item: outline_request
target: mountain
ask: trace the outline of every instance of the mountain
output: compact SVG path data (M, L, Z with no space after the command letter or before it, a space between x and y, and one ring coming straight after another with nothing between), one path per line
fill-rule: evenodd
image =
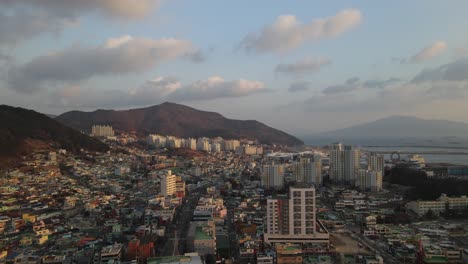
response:
M304 143L297 138L286 133L267 126L257 121L251 120L244 121L228 119L217 113L202 111L186 106L178 104L166 103L145 108L118 111L112 110L98 110L91 112L71 111L58 116L56 120L76 129L84 131L89 131L94 124L111 125L117 132L135 132L142 136L154 133L165 135L172 135L185 138L192 137L222 137L227 139L234 138L241 138L256 139L263 143L269 144L273 143L285 145L301 145Z
M108 149L107 145L96 139L90 137L62 124L59 122L35 111L3 105L0 105L0 167L12 162L21 155L25 155L29 154L34 150L45 150L59 148L66 149L73 152L77 152L82 148L94 151L105 151Z
M368 137L377 138L429 138L452 137L461 137L466 138L468 135L468 124L464 123L445 120L424 119L406 116L391 116L386 118L380 119L375 121L346 128L318 134L317 137L341 139L352 138L364 138Z

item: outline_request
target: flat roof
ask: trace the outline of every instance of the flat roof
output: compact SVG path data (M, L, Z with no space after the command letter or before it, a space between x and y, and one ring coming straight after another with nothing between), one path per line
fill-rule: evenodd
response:
M203 227L199 226L197 226L195 232L195 238L198 240L209 240L213 239L207 232L203 231Z

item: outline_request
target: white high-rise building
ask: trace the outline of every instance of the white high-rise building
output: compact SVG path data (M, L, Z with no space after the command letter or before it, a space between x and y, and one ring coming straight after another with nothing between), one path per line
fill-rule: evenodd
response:
M272 163L268 165L264 165L262 168L262 176L261 180L262 184L265 188L271 188L280 189L284 187L284 165L275 165L272 161Z
M336 183L340 184L351 185L355 184L356 177L360 162L360 151L352 146L345 146L340 143L331 145L330 156L330 179Z
M147 138L147 144L154 146L158 148L161 148L166 147L166 137L160 135L154 134L149 134Z
M324 243L328 244L329 240L329 234L316 219L316 201L315 188L290 188L289 197L284 196L276 198L271 198L267 199L267 220L266 222L267 230L264 235L266 243Z
M196 150L197 146L197 144L196 139L192 138L189 138L185 140L185 148L193 150Z
M213 142L211 145L211 152L213 153L217 153L221 152L221 144L218 142Z
M384 162L384 156L374 152L371 152L368 157L368 165L369 169L374 171L379 172L383 175L384 175L384 167L385 163Z
M197 144L197 150L201 151L210 152L211 150L211 145L207 139L203 138L202 139L198 139Z
M223 144L224 146L224 150L227 151L235 151L237 147L241 146L240 145L240 141L238 140L224 140Z
M309 184L313 184L319 187L322 183L322 163L320 155L315 155L312 157L302 157L297 161L293 163L293 175L296 182L301 182Z
M160 182L161 190L161 195L166 196L171 196L175 194L176 190L176 184L177 178L175 174L174 176L170 170L166 174L161 177L161 184Z
M340 143L336 143L331 146L330 153L330 169L329 173L330 177L330 180L334 182L340 182L344 181L344 152L343 145Z
M382 190L383 178L382 172L366 169L360 169L357 174L356 181L356 187L360 188L361 190L365 190L374 192L378 192Z
M169 148L174 149L181 148L182 146L182 140L180 138L172 137L168 137L166 142L167 142L168 149Z
M113 137L115 134L113 129L112 126L104 125L93 125L92 128L91 136L98 137Z
M379 192L382 190L383 180L383 175L381 171L372 171L371 169L370 174L368 174L367 183L366 185L369 186L371 191L374 192Z

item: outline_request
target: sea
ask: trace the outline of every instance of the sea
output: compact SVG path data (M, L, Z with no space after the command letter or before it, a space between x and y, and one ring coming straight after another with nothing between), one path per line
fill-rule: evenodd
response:
M308 137L304 140L308 146L325 146L337 142L341 142L347 145L353 145L367 151L387 152L384 155L385 159L390 159L393 152L400 152L400 159L406 159L408 155L405 153L417 154L424 157L427 163L444 163L456 165L468 165L468 138L445 137L443 138L363 138L333 139Z

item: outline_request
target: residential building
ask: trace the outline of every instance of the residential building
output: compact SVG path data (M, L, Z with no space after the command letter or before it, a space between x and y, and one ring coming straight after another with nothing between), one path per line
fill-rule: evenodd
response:
M262 176L261 180L262 184L265 188L269 188L280 189L284 187L284 165L280 164L275 165L273 161L268 165L264 165L262 168Z
M113 137L114 135L115 134L113 129L112 126L104 125L93 125L92 128L91 136L98 137Z
M293 163L293 175L296 182L300 182L310 184L312 184L319 187L322 183L322 166L321 157L317 155L312 156L314 157L302 157L297 161Z
M330 155L330 179L335 183L354 186L358 168L359 170L360 156L360 151L352 146L346 146L341 143L336 143L331 146Z
M205 138L201 138L203 139L198 139L197 144L197 150L206 152L210 152L211 150L211 145L207 139Z
M355 186L363 190L375 192L379 192L382 190L383 178L382 174L380 171L376 171L367 169L359 169L356 177Z
M176 188L175 192L177 197L185 197L185 192L186 186L184 181L183 181L181 176L176 176Z
M211 152L213 153L217 153L221 152L221 144L218 142L213 142L211 145Z
M329 240L329 234L320 222L316 218L316 201L315 188L311 187L303 188L295 188L291 187L289 191L289 196L282 196L267 199L267 230L265 234L265 242L270 243L321 243L328 244Z
M227 151L235 151L237 147L241 146L240 145L240 141L238 140L224 140L223 144L224 146L224 150Z
M175 194L176 190L176 175L173 175L171 171L169 170L166 174L161 177L161 183L160 181L161 191L161 195L166 196L171 196Z
M368 168L376 172L380 172L382 176L383 174L384 176L384 159L383 155L373 152L371 152L368 157Z
M123 248L122 244L120 244L116 243L116 244L108 246L102 248L101 251L97 252L94 259L94 263L108 263L112 262L115 263L119 262L122 258Z
M192 138L187 138L189 139L185 139L185 148L193 150L196 150L197 148L197 144L196 139Z
M464 210L468 208L468 197L464 195L459 197L449 197L445 194L442 194L437 200L429 201L414 201L407 203L406 208L411 211L415 213L419 216L422 216L426 214L430 211L435 214L438 215L444 212L448 209L449 210L459 211Z
M182 146L182 139L174 137L169 137L167 140L167 146L172 149L174 149L181 148Z
M216 235L215 226L214 222L210 221L203 222L191 222L190 225L188 237L187 236L188 249L198 253L201 256L212 254L216 254Z

